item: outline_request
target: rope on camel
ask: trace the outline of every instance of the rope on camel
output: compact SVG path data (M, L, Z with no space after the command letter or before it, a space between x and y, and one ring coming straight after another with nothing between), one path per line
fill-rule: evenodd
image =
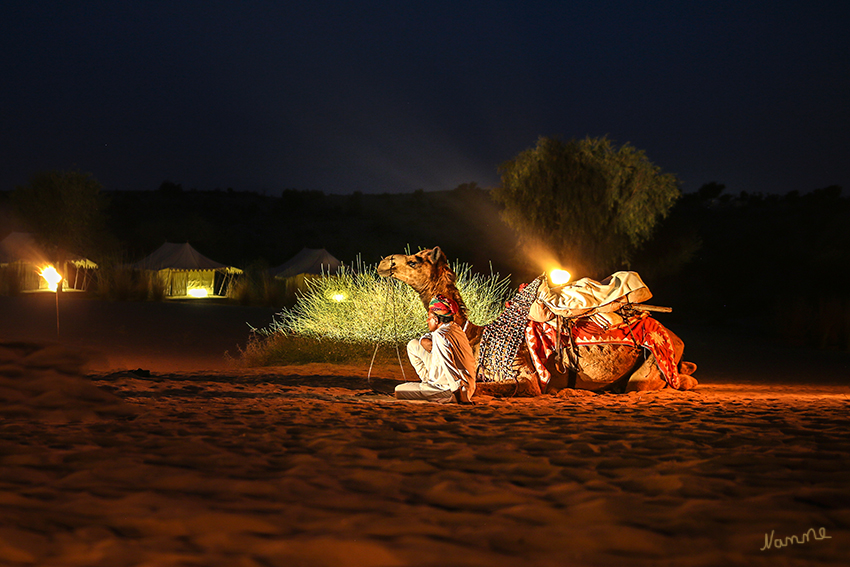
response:
M398 346L398 336L396 307L394 299L395 291L392 281L395 265L395 261L393 257L390 264L390 273L386 280L386 290L384 303L382 307L380 319L381 323L381 331L376 342L375 348L371 359L367 376L367 383L371 386L371 374L375 359L383 336L384 328L384 315L386 308L388 302L391 306L392 312L393 342L396 350L397 357L404 381L406 381L406 377Z

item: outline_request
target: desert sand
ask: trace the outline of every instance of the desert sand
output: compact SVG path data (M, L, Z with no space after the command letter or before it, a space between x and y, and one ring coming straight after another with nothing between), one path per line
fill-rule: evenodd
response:
M699 363L697 390L618 395L563 395L531 399L479 397L475 406L441 406L397 401L370 388L365 367L321 365L244 369L230 361L253 327L267 325L274 310L211 304L112 303L62 296L58 337L52 295L40 294L0 300L0 565L186 566L601 565L844 565L850 538L850 418L850 353L788 350L741 331L673 327L686 343L686 357ZM380 366L372 372L378 381L401 379L399 366Z

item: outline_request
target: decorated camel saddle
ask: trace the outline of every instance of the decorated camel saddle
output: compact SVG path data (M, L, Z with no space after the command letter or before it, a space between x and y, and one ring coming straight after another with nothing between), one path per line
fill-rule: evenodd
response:
M682 390L694 388L698 382L690 375L697 369L695 364L681 361L684 344L677 336L649 315L650 310L664 310L643 304L653 295L636 272L618 272L601 282L585 278L567 285L553 285L544 274L522 287L498 318L487 326L478 326L468 320L466 307L455 284L455 275L441 249L437 247L411 255L398 254L384 258L378 266L379 275L398 279L408 284L419 294L424 306L438 293L450 296L457 301L461 311L454 319L466 332L477 358L479 391L497 395L538 395L567 389L615 392L669 388Z

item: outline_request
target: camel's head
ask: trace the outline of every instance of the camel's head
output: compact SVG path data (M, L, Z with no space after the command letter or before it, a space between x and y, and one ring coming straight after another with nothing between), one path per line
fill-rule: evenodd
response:
M415 290L420 291L432 285L443 276L448 267L448 262L446 256L438 246L432 249L422 250L412 255L397 254L385 257L378 265L377 272L381 277L393 277L409 285Z
M413 255L397 254L385 257L378 265L377 272L381 277L393 277L411 286L419 295L426 309L430 300L438 294L444 294L456 301L460 309L460 313L454 319L460 325L467 321L467 309L456 286L456 274L449 265L447 257L439 247L423 250Z

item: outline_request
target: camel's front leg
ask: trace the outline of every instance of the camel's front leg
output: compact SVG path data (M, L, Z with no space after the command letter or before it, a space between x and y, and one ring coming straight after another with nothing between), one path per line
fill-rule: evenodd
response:
M639 391L648 391L659 390L665 388L667 383L657 366L655 356L650 353L638 369L630 376L625 389L626 392Z
M655 356L650 353L638 369L630 376L625 389L626 392L638 391L650 391L663 389L667 386L667 382L658 367ZM699 383L692 376L679 372L679 390L690 390L696 387ZM693 365L694 369L697 366L692 363L682 362L680 366Z

